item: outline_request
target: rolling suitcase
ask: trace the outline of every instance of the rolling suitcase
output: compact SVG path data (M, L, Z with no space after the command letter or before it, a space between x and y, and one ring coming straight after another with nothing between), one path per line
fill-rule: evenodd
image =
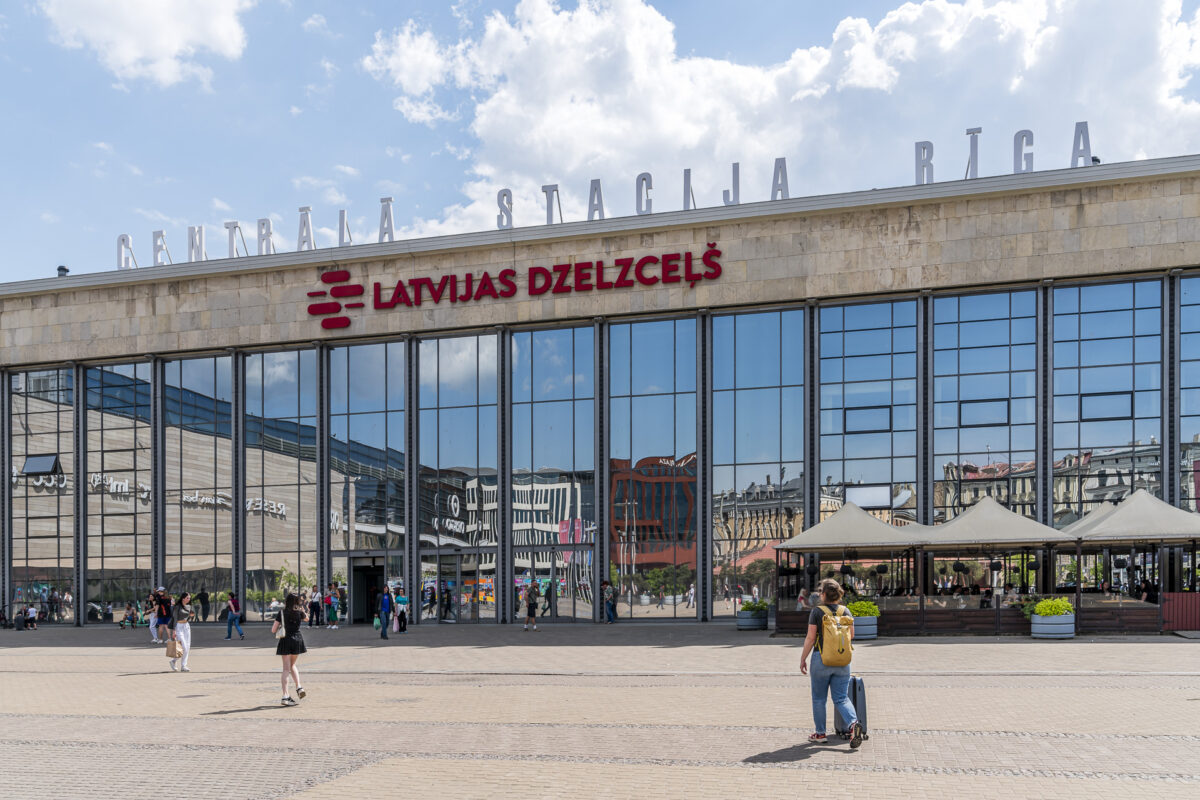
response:
M864 741L869 739L869 731L867 713L867 703L865 687L863 679L852 675L848 687L848 696L850 703L854 706L857 717L862 729ZM849 724L843 717L839 709L835 705L835 731L842 739L850 739Z

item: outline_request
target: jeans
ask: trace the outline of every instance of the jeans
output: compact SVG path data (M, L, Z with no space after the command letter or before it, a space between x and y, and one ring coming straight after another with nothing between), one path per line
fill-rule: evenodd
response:
M227 634L225 638L231 638L232 629L236 627L240 637L245 635L240 625L240 612L230 612L227 616Z
M616 622L615 603L610 601L605 603L606 622Z
M826 703L827 695L831 694L835 707L841 711L842 716L849 725L857 721L856 711L848 698L848 691L851 674L849 665L837 667L826 667L821 660L819 651L813 650L810 666L812 705L816 733L826 733Z
M388 632L390 617L390 613L385 611L379 614L381 625L380 632L381 630L381 639L388 639Z

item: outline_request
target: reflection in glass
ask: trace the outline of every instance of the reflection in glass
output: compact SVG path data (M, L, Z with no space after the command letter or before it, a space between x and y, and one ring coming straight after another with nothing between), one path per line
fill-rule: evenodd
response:
M774 598L774 546L803 529L804 472L803 455L803 310L780 312L750 313L713 318L714 379L713 412L714 463L713 474L713 616L733 615L743 601ZM860 347L874 346L864 341Z
M987 495L1016 512L1031 517L1036 515L1035 466L1035 360L1025 354L1036 331L1036 295L1031 291L940 298L933 299L934 327L934 522L944 522L958 515Z
M869 510L886 521L901 525L915 520L916 450L916 301L901 301L821 309L820 318L820 463L821 497L819 502L822 518L838 509L845 500L847 486L878 486L882 491L865 495L891 498L887 504Z
M696 323L695 319L611 325L609 332L611 397L610 434L610 578L618 590L618 612L624 616L695 617L696 528L695 367Z
M1161 281L1139 281L1054 289L1053 408L1053 521L1062 528L1107 502L1118 502L1141 487L1161 496L1161 330L1152 324L1161 318ZM1137 344L1144 337L1147 341L1144 347Z

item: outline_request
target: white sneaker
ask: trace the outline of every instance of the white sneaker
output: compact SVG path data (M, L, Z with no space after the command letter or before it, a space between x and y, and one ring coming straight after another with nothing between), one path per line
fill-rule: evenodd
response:
M190 668L186 667L182 667L181 670L183 672L189 672L191 671Z
M173 658L169 663L170 664L170 668L173 672L177 670L176 662Z

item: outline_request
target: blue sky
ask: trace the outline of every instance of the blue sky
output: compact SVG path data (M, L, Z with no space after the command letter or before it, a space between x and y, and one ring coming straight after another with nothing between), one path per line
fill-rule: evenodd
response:
M966 155L965 127L983 126L980 175L1008 172L1014 131L1034 129L1035 169L1066 167L1074 121L1089 120L1094 151L1107 161L1183 154L1200 150L1200 108L1190 78L1200 60L1200 30L1195 1L1017 0L1010 2L756 2L612 0L608 2L323 2L299 0L31 0L0 5L0 152L5 153L0 196L1 281L48 275L62 262L75 273L114 269L118 234L129 233L140 265L151 263L151 230L163 229L175 263L187 259L186 226L205 225L209 257L226 255L224 220L240 219L253 252L255 219L273 217L279 251L296 248L299 205L312 205L320 247L335 243L338 209L349 211L354 242L376 241L380 196L391 195L400 235L417 236L493 228L498 188L513 189L517 226L543 223L542 183L560 184L566 220L584 217L590 178L602 179L608 216L633 213L633 177L653 172L655 211L680 208L682 169L690 166L699 205L718 205L733 160L742 164L742 201L767 199L773 158L787 156L792 196L912 183L912 142L934 140L938 180L961 177Z

